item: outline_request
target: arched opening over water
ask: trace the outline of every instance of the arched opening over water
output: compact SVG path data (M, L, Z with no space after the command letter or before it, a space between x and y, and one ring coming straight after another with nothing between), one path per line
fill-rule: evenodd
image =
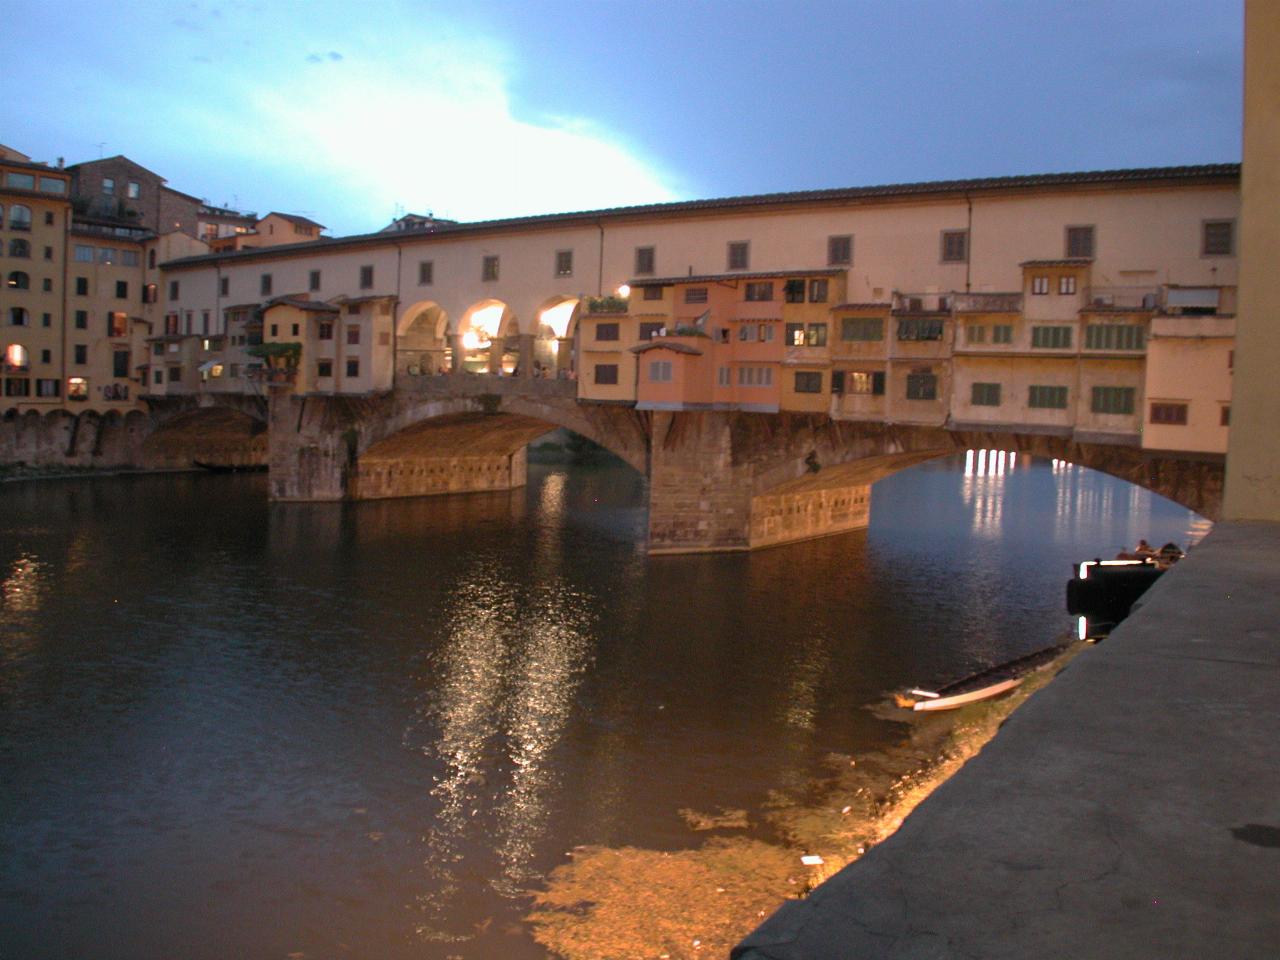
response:
M506 339L519 332L518 322L507 303L497 299L483 299L469 306L462 315L454 332L458 338L463 355L455 370L471 373L512 373L518 359L515 350L506 350Z
M150 467L187 467L195 465L231 468L261 467L266 465L268 437L266 423L244 412L224 407L206 407L175 416L158 427L144 442L142 448L144 463Z
M534 352L535 370L549 376L562 376L577 367L574 347L578 317L580 312L580 300L572 297L556 296L548 299L539 307Z

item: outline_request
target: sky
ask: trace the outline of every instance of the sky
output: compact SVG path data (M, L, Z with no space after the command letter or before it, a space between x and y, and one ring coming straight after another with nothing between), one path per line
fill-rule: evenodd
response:
M171 187L240 210L304 213L341 235L377 230L405 211L471 220L697 198L967 177L1238 161L1241 153L1242 0L1021 0L785 0L603 0L599 2L198 0L189 2L1 0L0 48L7 88L0 105L0 142L42 161L73 163L121 153L168 179Z

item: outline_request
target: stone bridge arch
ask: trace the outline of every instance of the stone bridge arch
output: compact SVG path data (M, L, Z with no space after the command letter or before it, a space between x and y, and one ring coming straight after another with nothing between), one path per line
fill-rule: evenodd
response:
M268 411L266 398L244 394L205 394L198 396L156 397L149 401L148 430L140 449L140 465L149 468L188 468L199 465L230 469L260 469L267 464L268 441L267 432Z

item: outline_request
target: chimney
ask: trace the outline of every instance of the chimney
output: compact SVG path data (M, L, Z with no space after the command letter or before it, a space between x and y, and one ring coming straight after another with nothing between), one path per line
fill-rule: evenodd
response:
M64 168L64 157L60 156L57 159L57 168L61 170Z

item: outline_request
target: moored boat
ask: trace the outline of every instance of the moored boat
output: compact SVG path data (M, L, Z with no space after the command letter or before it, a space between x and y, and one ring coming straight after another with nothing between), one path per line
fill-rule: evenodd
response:
M1053 661L1070 646L1070 642L1064 642L977 672L934 689L913 688L905 695L894 697L899 706L921 712L950 710L972 703L996 697L1013 690L1030 674Z

